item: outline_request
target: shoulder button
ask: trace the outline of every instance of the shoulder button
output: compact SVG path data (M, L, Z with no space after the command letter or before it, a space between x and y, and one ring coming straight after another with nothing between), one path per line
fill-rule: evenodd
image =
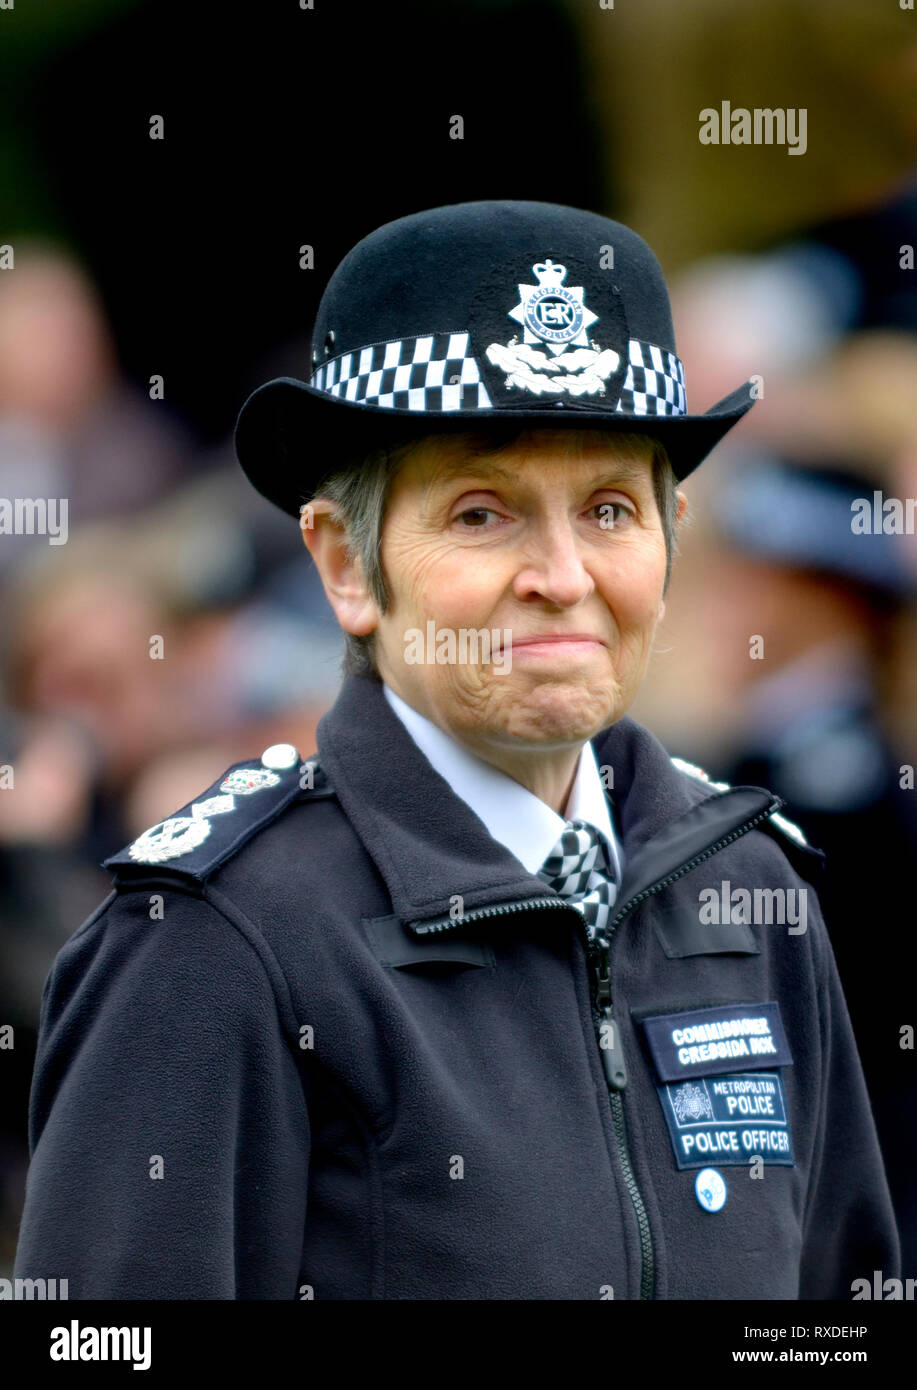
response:
M263 767L274 770L289 770L300 762L300 754L294 745L281 743L271 746L264 751L261 757Z

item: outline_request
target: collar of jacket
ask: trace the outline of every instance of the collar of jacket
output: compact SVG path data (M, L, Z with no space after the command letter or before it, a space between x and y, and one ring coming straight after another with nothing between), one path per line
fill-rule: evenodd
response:
M581 915L494 839L478 817L428 761L385 699L382 682L373 674L357 673L347 676L332 708L320 719L316 734L319 757L342 807L386 884L395 914L417 935L456 927L483 908L511 910L534 901ZM692 781L674 767L660 742L627 716L591 739L599 767L613 768L612 806L628 858L615 915L619 916L652 887L724 839L734 838L781 807L782 800L760 787L737 787L721 792Z

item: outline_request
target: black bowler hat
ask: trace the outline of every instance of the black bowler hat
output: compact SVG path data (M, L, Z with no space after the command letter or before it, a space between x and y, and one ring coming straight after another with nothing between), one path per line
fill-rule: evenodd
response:
M315 321L310 379L276 378L255 390L241 407L234 444L243 469L258 491L295 517L324 476L382 446L450 429L475 430L494 422L517 421L519 426L590 427L639 431L664 442L679 480L689 474L755 402L749 379L701 416L687 413L684 369L676 353L668 293L660 265L648 245L629 227L587 211L540 202L502 200L447 205L397 219L371 232L343 258L325 289Z

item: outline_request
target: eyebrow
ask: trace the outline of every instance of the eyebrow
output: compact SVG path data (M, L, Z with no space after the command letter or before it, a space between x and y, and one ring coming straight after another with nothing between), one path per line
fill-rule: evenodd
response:
M428 498L434 489L443 487L461 477L476 478L484 481L496 478L511 482L518 476L513 470L493 461L465 457L440 468L424 489L424 497ZM603 467L596 465L601 479L594 484L594 488L619 482L632 482L646 477L646 467L650 460L638 461L622 460Z

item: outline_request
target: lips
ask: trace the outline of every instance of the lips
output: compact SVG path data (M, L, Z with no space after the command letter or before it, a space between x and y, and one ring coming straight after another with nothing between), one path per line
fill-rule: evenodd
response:
M592 642L600 645L604 645L601 639L590 633L547 633L543 634L533 634L519 638L513 638L510 647L517 647L541 643Z

